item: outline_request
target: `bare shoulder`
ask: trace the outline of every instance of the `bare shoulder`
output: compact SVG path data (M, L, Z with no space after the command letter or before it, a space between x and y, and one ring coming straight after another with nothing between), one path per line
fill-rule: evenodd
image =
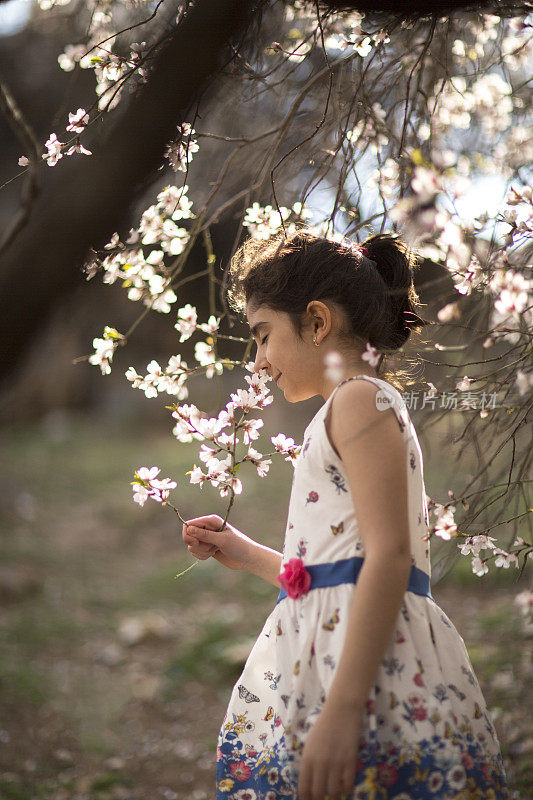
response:
M393 448L403 446L403 438L395 413L392 408L376 403L376 397L381 387L370 381L364 380L351 380L339 387L336 391L325 418L326 431L334 449L342 459L347 447L364 447Z

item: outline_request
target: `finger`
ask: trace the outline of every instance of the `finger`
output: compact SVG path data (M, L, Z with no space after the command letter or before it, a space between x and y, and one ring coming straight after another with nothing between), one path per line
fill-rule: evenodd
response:
M184 542L189 543L195 543L199 541L194 535L194 527L192 526L184 525L182 535Z
M340 800L341 790L342 792L341 775L337 770L333 770L329 772L327 778L325 796L327 796L332 800Z
M200 527L215 531L219 530L223 520L220 516L216 515L207 515L209 516L204 516L187 520L187 524L196 525Z
M198 540L202 538L206 541L208 536L215 532L211 531L206 528L201 527L197 525L192 525L188 524L190 525L185 526L183 537L184 541L192 541L193 539Z
M183 525L183 535L184 541L189 540L187 541L192 542L199 541L195 534L197 530L198 531L203 530L193 525Z
M208 552L195 550L193 546L189 545L188 548L192 555L197 558L201 560L205 560L211 557L215 553L211 551Z
M311 790L312 792L312 776L311 767L309 767L302 761L299 778L298 787L298 797L302 800L313 800Z
M197 552L204 554L209 554L213 552L217 549L215 545L204 543L197 542L193 542L188 545L189 549L193 549L196 553Z
M345 767L342 775L341 786L341 790L347 797L353 792L355 784L356 776L356 764L350 764Z
M313 783L312 796L313 800L322 800L328 793L328 779L327 774L324 768L316 764L313 773Z
M208 551L216 546L212 543L206 542L202 542L197 536L193 535L188 535L183 539L188 545L200 551Z
M201 542L205 543L214 544L221 541L220 539L221 533L194 526L188 526L188 531L190 535L194 537Z

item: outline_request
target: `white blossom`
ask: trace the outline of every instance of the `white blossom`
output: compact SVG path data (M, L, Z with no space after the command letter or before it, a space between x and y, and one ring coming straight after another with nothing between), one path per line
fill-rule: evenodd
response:
M125 374L127 379L132 383L132 387L141 389L147 398L157 397L159 392L165 392L171 395L175 395L181 400L188 398L188 391L186 384L188 373L188 367L186 362L181 360L181 356L171 356L167 365L164 369L153 359L148 365L146 377L139 375L133 367L129 367Z
M454 519L455 506L448 506L447 508L435 502L433 510L436 518L433 528L435 534L444 540L449 540L457 535L457 526Z
M93 346L96 352L90 356L88 360L90 364L100 366L102 374L109 374L111 371L110 363L113 357L116 348L119 342L124 339L123 335L119 333L113 327L105 326L103 337L93 339Z
M79 133L83 132L85 128L89 121L89 114L83 108L79 108L75 113L69 113L69 123L66 127L66 130L74 132Z
M491 537L486 534L477 534L479 535L468 536L463 543L457 543L460 550L463 555L467 555L471 552L476 558L482 549L494 549L495 538Z
M194 155L199 149L197 141L193 138L196 132L187 121L177 128L180 135L180 139L170 142L167 146L164 155L168 160L170 165L174 171L181 171L185 172Z
M518 556L513 553L508 553L498 548L494 548L494 552L496 556L494 560L494 566L499 567L508 568L512 563L515 567L519 567Z
M282 220L287 219L291 212L288 208L280 205L280 211L273 209L271 205L262 207L255 201L252 206L246 210L243 222L243 225L248 228L251 234L254 238L267 240L281 228Z
M533 614L533 591L529 589L525 589L517 594L514 599L514 603L524 617L531 617Z
M66 151L65 155L71 155L74 153L78 153L88 155L92 155L92 151L86 149L79 141L77 143L69 147Z
M187 340L195 332L197 325L197 309L190 304L187 304L178 310L178 322L173 326L181 333L180 342Z
M481 577L488 572L488 566L485 561L475 556L472 560L472 570L475 575Z
M155 466L150 468L144 467L137 468L132 484L133 494L133 501L143 506L148 497L157 502L164 503L168 499L170 490L177 487L177 483L168 478L160 479L157 478L161 469Z
M528 393L533 387L533 373L527 374L522 370L518 368L515 381L520 395L522 396Z
M47 148L47 152L43 156L49 166L54 166L57 162L57 161L63 157L61 150L63 143L58 140L56 134L53 132L45 143L45 147Z
M332 351L327 353L324 359L325 367L324 374L327 379L328 380L336 384L342 380L344 373L345 361L340 352L336 351Z

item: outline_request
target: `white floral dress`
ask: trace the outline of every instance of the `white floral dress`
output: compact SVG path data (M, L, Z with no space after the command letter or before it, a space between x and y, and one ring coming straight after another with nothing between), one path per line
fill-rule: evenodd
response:
M461 636L431 596L406 591L391 640L376 674L363 717L356 776L351 800L451 800L498 800L509 797L498 740ZM299 766L306 738L328 695L344 643L353 583L316 587L296 599L286 596L277 602L265 623L234 686L218 738L216 776L216 800L276 800L281 797L297 800ZM334 392L308 424L295 466L283 551L282 567L292 558L300 558L306 566L365 556L343 463L331 446L324 423ZM425 538L429 523L421 449L402 396L388 381L368 376L354 376L372 381L390 400L405 440L412 564L426 575L430 573L429 545Z

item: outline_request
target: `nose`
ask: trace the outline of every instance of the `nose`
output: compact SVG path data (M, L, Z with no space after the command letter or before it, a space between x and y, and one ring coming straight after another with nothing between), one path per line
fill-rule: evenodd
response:
M258 352L255 359L254 366L254 372L259 373L261 369L265 369L268 373L270 365L267 359L262 355Z

